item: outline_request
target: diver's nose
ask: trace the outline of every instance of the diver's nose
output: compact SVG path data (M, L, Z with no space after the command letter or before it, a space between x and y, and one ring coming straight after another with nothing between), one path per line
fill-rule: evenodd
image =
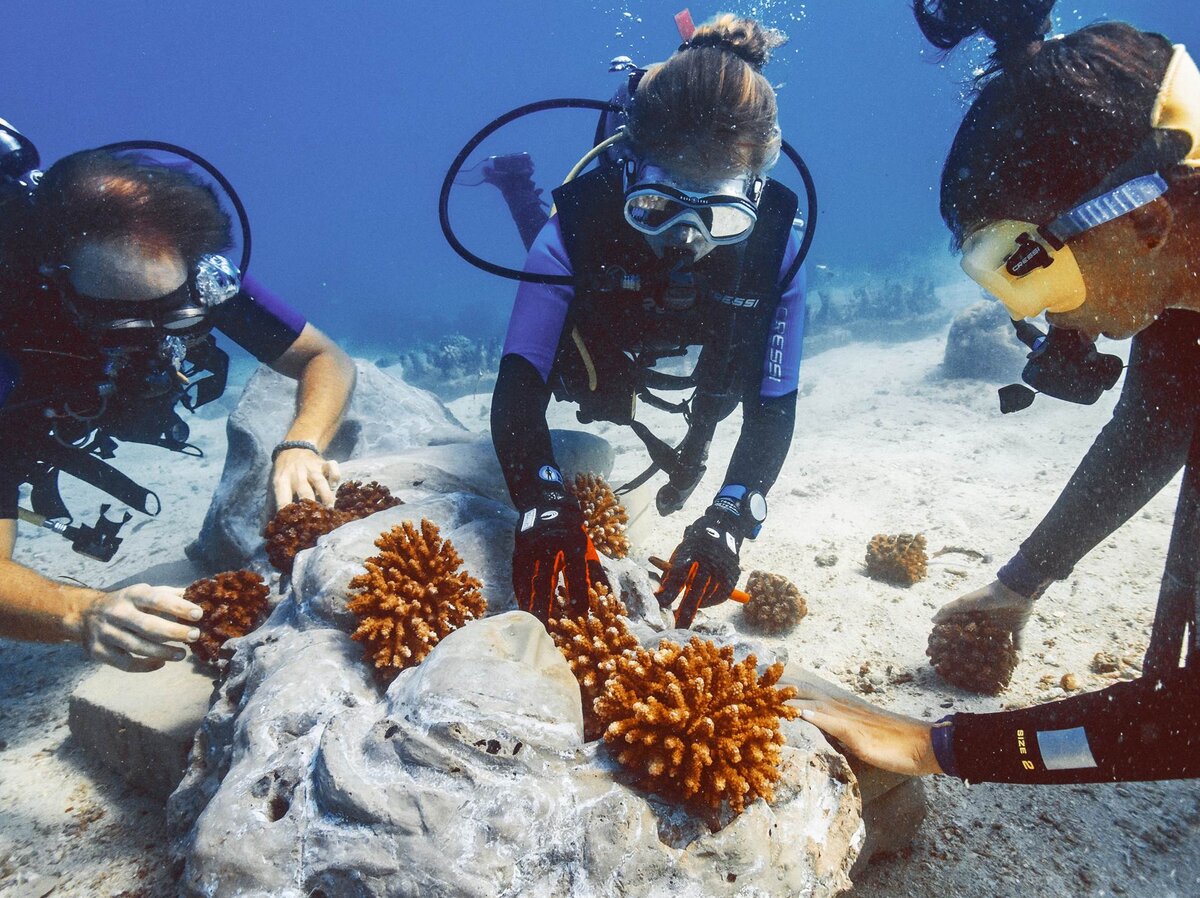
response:
M703 234L698 228L691 224L681 223L669 229L667 233L667 244L671 246L690 247L703 243L705 239Z

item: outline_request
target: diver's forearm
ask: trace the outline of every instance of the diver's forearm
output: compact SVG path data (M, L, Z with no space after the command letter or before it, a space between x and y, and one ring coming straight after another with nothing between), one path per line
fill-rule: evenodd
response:
M766 494L774 484L786 459L794 432L797 394L793 392L782 397L766 399L757 399L745 406L741 433L728 466L724 483L739 484Z
M15 561L0 559L0 636L17 640L39 642L80 642L83 626L83 613L105 594L97 590L71 586L53 581Z
M356 371L352 360L342 352L319 353L305 364L298 378L296 415L284 439L312 442L323 451L335 435L349 405L356 380Z
M1200 669L1177 669L1161 677L1150 676L1083 695L1025 709L988 714L958 714L953 716L953 760L942 765L967 781L1042 784L1135 781L1200 777Z
M519 509L526 509L537 503L546 484L537 478L537 472L545 465L557 467L546 417L550 391L531 362L515 353L502 357L493 396L491 414L491 431L495 450L514 504Z

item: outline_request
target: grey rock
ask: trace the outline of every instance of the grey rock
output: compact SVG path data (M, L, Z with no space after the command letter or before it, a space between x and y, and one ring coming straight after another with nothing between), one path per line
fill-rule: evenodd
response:
M942 371L946 378L973 378L999 382L1019 379L1029 350L1016 338L1008 313L998 301L983 300L966 308L955 317L948 333Z
M272 449L283 437L294 415L296 383L264 366L252 375L227 423L228 450L222 476L207 513L199 537L187 549L188 557L213 570L242 568L262 545L261 534L268 518L267 501ZM357 360L357 384L349 411L325 454L340 463L355 458L390 454L416 447L466 441L472 437L435 396L385 374L368 362Z
M773 805L760 801L714 834L703 823L625 785L604 748L583 742L578 685L539 622L520 611L470 623L443 640L420 666L406 670L374 703L344 678L332 682L319 670L309 695L321 698L326 710L298 714L296 681L310 679L300 669L339 661L336 637L324 636L303 647L316 658L282 662L281 654L302 647L277 641L265 676L244 678L231 762L223 783L180 846L187 861L182 886L185 895L310 895L318 888L331 895L410 896L690 896L833 895L850 885L846 874L863 836L853 775L813 730L789 736ZM337 689L335 702L323 698L328 687Z

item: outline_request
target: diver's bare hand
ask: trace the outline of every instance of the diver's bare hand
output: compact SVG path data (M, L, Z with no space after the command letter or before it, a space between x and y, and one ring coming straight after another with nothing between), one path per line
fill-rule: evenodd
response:
M841 690L827 687L814 679L797 684L798 698L789 702L801 710L801 717L838 740L853 754L878 768L906 775L923 775L943 772L933 752L930 724L877 708Z
M1036 597L1024 597L997 580L984 587L961 597L941 607L932 620L936 624L945 623L954 616L976 612L985 614L991 621L1012 633L1014 648L1021 649L1023 632L1031 615Z
M201 607L183 599L181 589L137 584L113 592L103 593L81 612L77 624L80 641L91 658L127 671L149 671L162 667L165 662L181 660L187 654L182 646L169 644L194 641L201 634L194 624L203 614Z
M280 452L275 461L272 479L272 486L276 508L281 508L293 501L304 499L317 501L327 506L333 505L335 497L333 489L341 478L337 461L327 460L306 448L292 448Z

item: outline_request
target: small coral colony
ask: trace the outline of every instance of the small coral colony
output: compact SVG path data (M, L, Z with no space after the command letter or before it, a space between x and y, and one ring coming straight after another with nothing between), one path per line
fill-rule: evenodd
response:
M791 687L776 687L784 666L777 662L760 675L753 654L736 663L733 650L693 636L685 646L665 639L655 649L644 648L629 630L626 606L601 583L592 589L586 615L569 617L565 599L547 629L580 684L586 740L602 739L636 785L713 822L723 810L736 815L757 798L772 800L784 742L779 723L798 713L785 702L796 695ZM480 582L463 569L462 558L431 521L405 522L381 534L374 543L380 553L365 560L363 572L350 579L348 608L359 621L353 635L383 687L404 669L419 664L447 634L487 613ZM350 481L339 488L333 508L305 499L282 508L265 530L267 558L280 573L290 576L296 555L342 524L403 503L381 484ZM194 583L185 596L205 608L203 635L193 648L199 663L220 668L224 642L255 629L269 614L268 587L256 573L236 570ZM1011 646L976 622L955 628L937 627L927 650L935 669L950 682L974 690L995 692L1007 685L1015 657ZM787 634L807 613L806 601L794 584L780 575L756 570L749 575L742 617L746 629L773 637ZM628 555L627 514L608 485L597 475L579 474L571 486L598 551L614 559ZM927 561L924 536L880 534L869 541L866 574L889 583L908 586L926 577ZM985 665L961 663L982 653L991 660Z

